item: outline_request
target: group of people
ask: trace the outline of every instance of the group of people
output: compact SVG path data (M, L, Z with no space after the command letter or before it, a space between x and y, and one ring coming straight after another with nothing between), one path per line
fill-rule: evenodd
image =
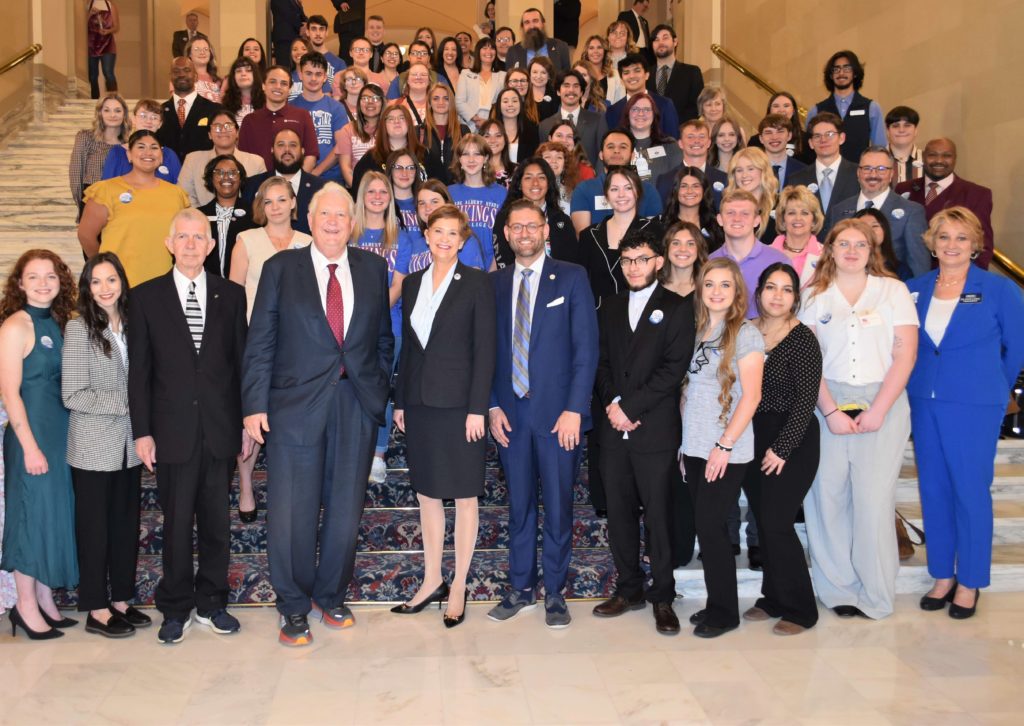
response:
M252 469L258 445L267 448L269 569L286 646L312 643L311 614L331 629L356 622L344 600L355 564L356 538L368 481L383 481L391 423L406 434L410 481L420 505L425 568L419 590L392 612L411 615L444 600L447 628L465 620L488 433L497 444L509 494L509 590L488 616L502 622L538 605L538 504L543 503L542 559L545 623L559 629L572 621L564 597L572 545L572 488L586 450L592 505L606 521L616 572L614 593L592 611L609 618L651 604L658 633L678 634L673 568L690 560L697 537L708 591L707 605L689 618L698 637L717 637L748 621L773 620L778 635L800 634L818 621L817 599L841 617L883 618L893 611L898 560L893 515L902 453L913 429L933 585L920 607L969 618L990 578L992 522L991 479L1000 424L1024 351L1012 323L1024 314L1021 291L985 269L992 250L991 191L955 176L956 146L942 137L916 147L917 112L901 105L887 112L860 94L864 68L851 50L831 56L823 74L831 94L803 127L790 94L773 95L755 136L728 119L722 89L704 87L699 70L676 61L676 36L667 24L648 30L640 53L626 19L584 44L574 66L564 42L546 37L542 12L523 12L523 41L504 50L486 34L453 85L461 46L425 37L386 91L361 68L380 43L359 34L349 40L353 66L334 67L324 51L326 19L304 19L313 48L297 58L298 96L288 67L265 65L261 44L244 42L233 65L250 93L204 99L195 59L175 57L168 102L140 101L132 115L116 94L99 100L94 129L79 133L71 163L71 192L82 205L79 236L87 262L76 287L67 264L45 249L24 253L7 280L0 308L0 389L10 420L5 436L6 512L1 568L15 573L18 601L10 622L33 638L53 638L76 622L57 612L51 589L77 585L88 631L119 638L151 623L133 604L141 466L154 471L164 520L163 573L156 594L161 643L179 643L193 621L226 635L240 626L227 610L231 477L239 469L241 521L256 521ZM761 599L740 615L736 587L740 490L747 494L749 563L764 570ZM447 578L442 568L446 500L455 500L455 570ZM802 504L812 565L809 572L794 525ZM193 567L193 521L199 533L198 570Z

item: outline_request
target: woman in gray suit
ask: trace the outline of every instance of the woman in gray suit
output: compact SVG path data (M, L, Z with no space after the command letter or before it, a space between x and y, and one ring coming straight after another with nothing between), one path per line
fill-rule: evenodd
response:
M62 400L70 415L67 452L75 493L76 534L80 573L78 611L89 612L85 631L113 638L127 637L151 623L150 618L127 603L134 597L138 546L140 497L140 462L135 450L129 414L127 384L128 361L125 335L129 286L124 268L115 253L102 251L87 262L79 280L78 317L68 322L62 356Z

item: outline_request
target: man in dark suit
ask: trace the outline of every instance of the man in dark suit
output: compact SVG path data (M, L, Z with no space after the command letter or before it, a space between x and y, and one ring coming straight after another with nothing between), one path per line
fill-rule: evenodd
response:
M555 38L565 43L572 52L578 44L580 26L581 0L555 0L553 7L553 34Z
M821 234L822 239L838 221L852 217L862 209L875 208L885 215L890 227L893 250L899 262L898 274L903 281L924 274L931 269L932 258L923 241L923 235L927 229L927 224L924 207L919 203L902 198L890 188L895 163L887 147L869 146L861 155L857 173L861 193L835 203L826 218Z
M543 212L527 199L512 202L503 230L515 255L515 264L493 273L497 314L497 358L489 414L490 430L496 442L509 489L509 566L510 592L488 615L500 622L536 605L537 563L537 483L539 477L544 508L543 563L546 622L552 628L565 628L571 620L562 593L566 581L571 551L573 519L573 489L583 432L590 428L590 402L598 355L597 325L593 299L585 269L545 256L545 241L550 234Z
M570 50L564 41L548 38L545 33L545 19L542 12L534 7L523 12L521 17L522 41L511 48L506 55L505 66L506 71L519 67L526 69L530 61L538 54L547 56L558 74L571 68Z
M176 57L171 64L171 80L173 91L172 97L162 104L162 123L157 132L158 139L163 146L171 148L181 160L191 151L212 149L213 143L208 131L215 114L221 107L199 95L195 89L198 76L192 61L182 57Z
M561 104L557 112L540 123L538 130L541 142L548 139L555 124L563 120L571 120L576 130L576 140L583 148L589 161L596 166L601 142L607 130L605 119L602 114L583 108L581 104L585 81L579 71L572 70L559 74L557 81L557 91Z
M313 642L306 617L313 607L328 628L353 627L355 618L344 603L354 568L357 536L377 431L383 423L390 386L394 350L385 260L376 254L348 246L355 208L351 197L340 185L330 181L313 198L308 219L314 242L307 248L283 251L270 258L264 266L253 309L242 384L244 422L247 432L260 443L267 439L269 491L268 546L270 574L281 616L280 643L293 647Z
M155 594L156 607L165 618L157 639L166 644L181 642L189 625L192 608L197 609L196 621L223 635L239 631L239 622L227 612L229 547L229 484L238 451L252 447L241 430L241 368L246 336L246 299L242 286L204 272L204 261L216 242L210 237L208 219L191 207L176 214L166 244L176 260L172 271L132 289L132 333L129 337L129 402L136 453L151 472L157 463L157 488L163 516L163 573ZM198 528L198 571L193 571L193 520Z
M627 55L618 62L618 71L627 95L607 108L605 115L608 128L615 128L619 126L627 102L635 94L647 91L649 79L648 63L642 54L635 53ZM663 134L672 138L678 138L680 121L672 101L665 97L656 93L649 93L658 109L660 117L660 128Z
M681 435L680 385L693 352L695 325L692 304L658 284L657 275L664 263L664 251L657 235L627 236L620 245L621 265L629 290L604 301L600 311L600 352L594 392L608 415L600 422L601 468L607 493L609 542L618 575L614 595L594 608L595 616L612 617L645 607L645 600L653 603L657 632L673 635L679 633L679 622L672 608L675 593L670 538L671 484ZM640 563L640 511L641 505L653 583L644 593L645 575Z
M991 220L993 202L991 189L968 181L954 174L957 155L956 145L949 138L936 138L928 142L923 153L924 177L897 184L895 191L901 196L924 206L927 221L940 210L954 206L965 206L978 217L984 231L984 249L974 261L975 265L987 270L993 255L994 235Z
M270 9L272 17L272 28L271 32L272 52L275 64L290 68L291 62L290 51L292 42L301 35L307 20L301 0L270 0Z
M698 117L697 98L705 86L700 68L696 66L680 62L676 58L678 40L674 28L667 24L659 24L653 31L652 38L654 69L646 83L648 91L670 99L675 107L677 118L681 122ZM672 136L678 138L678 128Z
M617 20L625 23L630 27L635 45L651 64L654 60L649 23L643 14L649 9L650 0L634 0L630 10L624 10L619 13Z
M313 197L325 184L324 180L303 170L302 166L305 153L297 133L291 128L282 128L275 134L273 148L273 170L254 176L246 182L242 196L248 204L252 204L260 185L270 176L282 176L289 180L296 191L296 216L291 225L297 231L310 234L308 215L310 203Z
M683 166L690 166L700 169L705 175L711 185L714 209L718 209L723 191L728 184L728 176L718 168L708 165L707 158L711 144L710 127L703 119L695 118L683 123L680 132L679 144L683 152ZM656 188L661 198L667 200L674 196L675 172L670 172L661 175L656 181Z
M843 133L843 121L835 114L824 112L812 118L808 124L808 144L817 157L814 163L786 178L785 186L805 185L817 196L826 217L835 203L857 194L859 187L857 179L857 165L840 156L840 147L846 137Z
M770 114L760 121L758 127L758 137L772 167L780 188L784 187L790 175L803 169L807 166L789 155L789 145L793 135L792 120L780 114Z
M185 16L186 29L174 31L172 39L172 58L182 56L184 56L185 47L196 37L201 35L198 30L199 19L198 14L191 12Z
M352 61L349 51L351 43L357 38L364 36L365 32L365 8L366 0L330 0L337 13L333 23L333 30L338 35L339 43L339 55L347 64L351 65Z

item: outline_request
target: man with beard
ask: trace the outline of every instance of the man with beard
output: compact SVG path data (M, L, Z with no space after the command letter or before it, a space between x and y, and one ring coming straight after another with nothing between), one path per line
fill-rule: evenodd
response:
M548 57L557 73L568 71L571 66L569 47L561 40L547 38L545 31L546 20L542 12L535 8L529 8L521 15L521 28L523 32L523 39L508 51L505 61L506 70L517 68L526 69L533 58L538 55Z
M592 610L597 617L614 617L652 602L657 632L671 636L679 633L679 621L672 607L675 594L670 538L671 484L677 463L676 454L681 439L680 384L692 356L696 331L692 301L681 298L658 283L658 273L664 265L664 252L659 237L645 233L625 237L620 245L620 263L629 289L604 300L599 313L599 359L594 392L607 415L597 424L601 448L601 468L608 499L608 535L617 574L615 593ZM641 506L652 582L645 592L646 577L640 562L640 510Z
M300 160L300 166L308 172L315 167L319 153L316 128L308 111L289 105L287 100L291 85L290 72L283 67L274 65L268 70L264 78L263 87L266 98L265 106L250 113L243 120L239 134L238 149L262 156L267 167L272 169L275 162L273 147L277 132L280 128L290 128L296 132L307 155Z
M558 74L557 82L557 91L561 103L558 112L541 122L538 129L541 142L548 140L555 124L566 120L573 124L577 141L586 153L587 158L592 164L596 164L600 142L607 130L605 119L599 112L587 110L581 106L582 96L586 83L580 72L574 70Z
M173 92L171 98L162 104L162 123L156 133L161 145L172 149L180 159L184 159L189 152L212 149L213 143L208 132L214 115L221 107L197 94L195 87L198 76L192 61L183 57L177 57L172 60L170 71Z
M887 138L882 111L878 103L858 93L864 80L864 69L855 53L845 50L836 53L829 59L824 68L824 84L832 95L812 107L806 117L812 119L821 112L828 112L841 117L846 138L839 149L843 158L856 163L864 150L870 145L887 146Z
M649 75L646 84L648 92L668 98L673 104L676 111L677 118L682 121L698 117L697 98L705 86L700 67L676 61L676 55L678 43L676 32L673 27L667 24L661 24L655 27L652 36L653 56L655 60L655 70L653 76ZM679 135L673 132L674 137Z
M618 70L627 96L608 107L605 116L609 128L614 128L619 126L627 101L638 93L647 92L647 87L650 77L647 61L641 53L629 53L618 62ZM660 118L660 128L663 135L676 139L679 134L679 119L673 102L658 93L649 93L658 110Z
M296 212L297 218L292 220L292 228L309 235L310 231L307 217L311 199L327 181L302 169L304 150L298 134L291 128L281 128L275 136L273 146L273 171L258 175L247 181L244 192L244 200L251 205L262 182L273 175L281 176L289 180L296 197Z
M994 239L991 217L993 203L991 189L968 181L954 174L957 156L957 148L953 141L947 138L937 138L928 141L923 152L924 176L920 178L898 184L895 190L897 194L924 206L926 217L928 221L940 210L955 206L963 206L971 210L981 222L984 233L984 249L973 262L978 266L987 269L993 255Z

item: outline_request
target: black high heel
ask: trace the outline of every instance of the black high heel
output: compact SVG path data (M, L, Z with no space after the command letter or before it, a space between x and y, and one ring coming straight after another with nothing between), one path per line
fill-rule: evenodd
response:
M12 637L16 636L16 628L21 627L27 636L32 640L49 640L59 638L64 636L64 632L54 628L44 631L35 631L29 628L25 623L16 606L11 608L8 616L11 624L12 632Z
M436 600L439 610L443 601L447 599L450 591L448 583L444 581L427 598L415 606L410 606L406 602L391 608L391 612L397 614L415 614L420 612Z
M974 604L969 608L958 605L952 601L952 597L948 613L950 618L961 620L967 619L971 617L975 614L980 596L980 589L975 588L975 597Z
M922 596L920 603L920 609L927 611L936 611L944 609L947 603L951 603L955 595L958 585L957 581L954 577L951 588L943 597L939 598L931 597L927 595Z
M447 613L447 608L443 617L443 622L446 628L453 628L461 624L465 620L466 612L466 604L468 601L468 587L465 591L463 612L459 615L455 617L450 617Z
M44 610L40 609L40 613L45 622L52 628L62 629L69 628L76 626L79 621L69 618L63 617L59 620L51 618Z

